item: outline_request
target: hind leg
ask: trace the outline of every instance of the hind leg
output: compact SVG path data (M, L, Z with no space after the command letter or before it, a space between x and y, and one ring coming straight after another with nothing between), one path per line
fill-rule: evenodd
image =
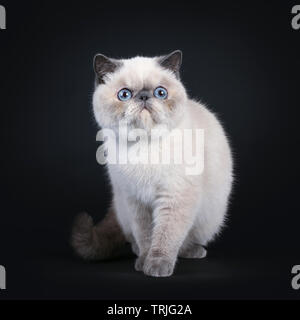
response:
M206 248L202 245L200 244L202 239L199 237L199 233L196 227L194 226L189 233L183 244L180 249L179 252L178 256L181 258L185 258L200 259L206 257L207 253L207 252Z
M207 250L201 245L196 243L189 244L189 246L183 247L182 247L179 252L179 257L182 258L191 258L196 259L205 258L207 254Z
M202 258L206 257L207 253L206 247L209 242L219 233L220 229L224 222L224 218L226 210L226 203L222 202L216 203L216 206L212 207L211 201L207 201L203 202L203 206L201 211L198 215L194 223L179 252L179 257L184 258Z

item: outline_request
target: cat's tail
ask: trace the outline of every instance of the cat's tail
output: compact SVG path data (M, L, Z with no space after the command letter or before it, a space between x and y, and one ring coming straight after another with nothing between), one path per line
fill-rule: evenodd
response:
M92 217L85 213L79 214L75 220L72 231L71 238L71 244L76 254L82 258L88 260L103 260L113 258L119 255L119 253L126 241L125 237L116 218L114 210L110 209L106 216L98 224L94 225Z

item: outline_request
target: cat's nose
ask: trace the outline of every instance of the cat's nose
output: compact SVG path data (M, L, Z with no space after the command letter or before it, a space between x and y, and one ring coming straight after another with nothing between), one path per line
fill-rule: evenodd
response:
M144 101L148 100L150 97L150 93L148 91L142 90L144 91L140 91L137 96L138 99Z

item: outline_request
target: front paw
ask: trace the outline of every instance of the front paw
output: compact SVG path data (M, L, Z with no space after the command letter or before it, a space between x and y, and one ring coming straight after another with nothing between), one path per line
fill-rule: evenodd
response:
M144 274L149 276L156 277L167 277L172 275L174 270L175 262L169 258L165 257L147 257L144 263L143 270Z

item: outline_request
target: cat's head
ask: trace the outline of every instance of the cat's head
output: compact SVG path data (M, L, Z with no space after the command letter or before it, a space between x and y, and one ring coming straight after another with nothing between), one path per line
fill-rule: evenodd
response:
M184 107L187 97L186 92L179 78L179 71L182 60L182 54L179 50L165 56L152 58L140 57L119 60L107 58L106 56L99 54L94 57L94 68L96 75L96 86L93 98L94 115L99 125L103 128L114 128L118 126L120 121L126 122L132 127L136 128L151 129L157 125L165 125L171 128L175 126L182 117L184 111Z

